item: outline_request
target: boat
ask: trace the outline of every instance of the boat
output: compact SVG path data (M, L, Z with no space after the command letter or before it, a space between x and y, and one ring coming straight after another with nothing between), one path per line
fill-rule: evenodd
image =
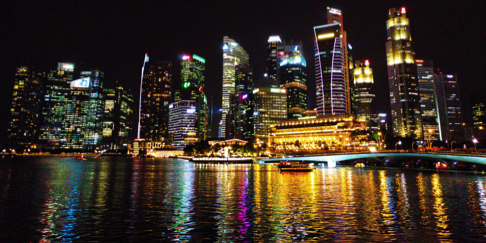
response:
M86 160L86 156L85 155L81 155L74 158L77 160Z
M103 155L99 154L94 157L97 159L99 159L103 157L101 156Z
M291 162L287 161L285 162L281 162L276 166L278 167L280 171L288 171L303 172L314 171L316 167L312 167L308 164L301 163L297 162Z
M254 159L251 157L227 157L229 158L223 157L193 157L188 159L190 162L201 163L220 163L233 164L237 164L242 163L240 164L254 163Z
M63 154L59 154L58 157L58 158L62 158L67 157Z

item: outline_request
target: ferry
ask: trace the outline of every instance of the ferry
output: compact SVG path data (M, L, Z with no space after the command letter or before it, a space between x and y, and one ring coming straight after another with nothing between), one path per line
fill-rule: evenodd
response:
M280 171L288 171L303 172L314 171L315 169L315 167L311 167L309 164L305 164L297 162L291 162L285 161L287 162L281 162L276 166L278 167Z

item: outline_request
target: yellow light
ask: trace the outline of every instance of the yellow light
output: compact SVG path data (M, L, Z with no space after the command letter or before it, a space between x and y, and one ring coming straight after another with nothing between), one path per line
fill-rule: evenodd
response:
M322 34L318 36L318 38L319 40L324 39L332 38L336 35L333 33L328 33L326 34Z

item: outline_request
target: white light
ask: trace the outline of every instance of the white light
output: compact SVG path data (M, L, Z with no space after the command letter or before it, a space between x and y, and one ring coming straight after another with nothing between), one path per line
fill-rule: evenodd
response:
M195 113L196 111L196 109L194 108L193 108L186 110L186 113L191 114Z
M329 10L329 13L334 14L341 15L341 10L336 9L332 8Z
M276 36L270 36L268 40L268 43L274 42L278 42L280 43L282 42L279 36L278 35Z

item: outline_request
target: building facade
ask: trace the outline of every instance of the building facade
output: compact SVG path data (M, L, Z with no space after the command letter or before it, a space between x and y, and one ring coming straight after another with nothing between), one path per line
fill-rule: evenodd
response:
M389 18L386 23L387 29L387 40L386 47L391 106L391 116L393 123L393 132L396 136L403 137L409 137L419 139L423 138L422 116L421 115L419 90L414 55L411 44L412 43L409 20L406 16L406 12L405 8L397 9L393 8L389 10Z
M245 65L249 65L249 57L246 51L239 44L229 37L225 36L223 39L223 66L222 97L222 119L219 125L218 137L222 138L226 137L226 113L228 112L230 105L230 95L235 93L235 78L236 66L239 64Z
M368 140L365 134L360 135L356 132L364 130L362 124L356 121L354 115L327 115L329 116L304 117L282 121L272 127L272 132L270 138L270 143L276 152L293 150L297 151L301 150L305 151L326 150L368 149L367 143L362 143L363 140Z
M315 73L317 110L319 115L346 114L346 93L345 66L344 45L342 29L340 23L333 23L314 27L315 41Z
M155 141L163 142L167 139L168 133L168 106L172 99L172 63L164 61L156 61L155 63L151 63L144 75L142 87L141 112L140 121L140 137L148 141L157 142Z
M464 123L462 110L460 93L458 81L456 74L444 74L440 72L434 75L438 104L439 116L441 133L445 135L445 140L449 142L452 141L456 142L465 140L466 130L465 123Z
M373 109L373 101L375 97L375 92L373 74L372 68L370 68L370 64L368 60L362 61L357 60L354 69L354 81L353 88L355 97L354 98L356 110L356 117L359 121L366 122L370 128L372 120L377 118L376 113Z
M9 142L8 142L10 147L15 149L18 151L27 149L36 142L39 132L41 119L42 97L42 84L45 74L36 72L34 69L24 66L22 66L16 70L12 98L12 106L10 110L11 119L7 129Z
M258 141L268 143L268 140L271 130L270 126L273 125L278 124L280 121L288 119L286 104L287 104L287 94L285 89L274 87L259 87L254 90L253 93L255 101L254 119L255 135Z
M435 83L434 81L433 62L430 60L423 60L417 59L415 61L417 68L417 75L419 86L420 100L424 138L434 141L443 140L443 135L439 127L438 107Z
M196 143L199 139L197 136L196 124L197 120L197 104L195 100L184 100L176 102L169 104L169 125L168 130L170 138L172 141L172 147L180 150L184 149L187 145Z
M291 51L284 51L279 57L279 75L281 86L287 90L287 113L289 119L293 118L302 117L304 113L308 108L307 74L307 68L306 61L301 51L302 45L291 45Z

